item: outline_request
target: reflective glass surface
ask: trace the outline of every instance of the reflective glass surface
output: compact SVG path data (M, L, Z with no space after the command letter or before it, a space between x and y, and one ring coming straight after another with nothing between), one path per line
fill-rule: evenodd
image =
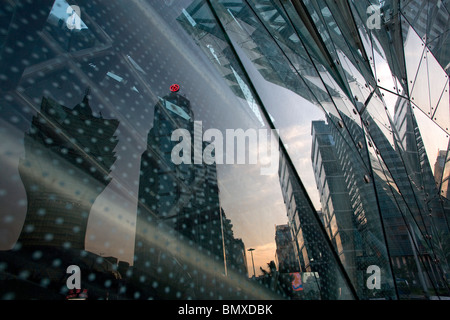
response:
M450 206L449 103L448 1L272 0L76 0L9 1L0 1L0 208L0 299L5 300L149 300L417 300L450 298Z

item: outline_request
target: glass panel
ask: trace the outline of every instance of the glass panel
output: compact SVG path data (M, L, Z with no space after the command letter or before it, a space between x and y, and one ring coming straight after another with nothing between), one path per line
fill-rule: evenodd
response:
M302 244L296 243L297 249L304 258L300 265L301 270L311 272L311 269L318 274L321 287L321 296L326 299L333 298L349 298L350 294L347 288L342 286L345 281L339 274L339 266L333 263L334 258L320 225L316 224L318 219L316 210L309 201L306 191L314 195L316 192L314 184L311 184L312 170L299 170L303 184L299 184L294 178L293 167L284 158L280 159L280 177L288 180L286 184L282 183L282 193L285 200L289 222L291 226L294 239L298 239L297 235L302 229ZM304 131L310 129L307 119L301 114L310 109L310 114L316 117L323 117L321 110L309 103L303 103L303 108L290 109L298 115L295 121L290 121L286 116L286 109L296 104L298 97L279 88L263 79L249 60L249 56L238 51L243 62L255 86L263 93L269 88L274 92L280 92L279 97L284 96L285 106L282 110L273 108L275 101L262 93L261 96L269 114L280 129L280 134L290 154L293 154L295 159L299 159L296 155L310 145L306 140L307 136ZM248 43L244 38L245 34L235 32L240 26L247 30L246 20L241 21L241 14L230 14L231 9L217 5L217 10L224 25L234 43ZM263 34L258 35L252 34L252 40L259 44L263 38ZM307 157L295 161L294 165L303 165L309 161ZM330 263L332 267L328 271L323 268L324 263ZM336 281L330 278L333 273L337 275ZM293 199L296 206L291 205ZM245 20L250 16L243 16ZM306 119L299 122L302 118ZM240 44L237 49L241 48Z
M402 11L408 21L424 41L426 41L427 46L436 57L442 68L448 69L448 48L449 44L448 39L447 32L449 24L449 17L448 4L442 1L409 1L402 4Z
M293 260L293 272L312 272L320 283L316 298L329 299L348 299L353 297L343 271L317 219L316 213L289 163L283 178L277 174L279 163L289 160L277 143L278 134L272 130L240 60L206 1L186 1L177 4L159 1L131 2L78 1L80 13L61 0L45 8L49 20L39 29L56 57L43 57L39 63L28 66L17 83L3 96L1 105L2 133L6 143L2 144L2 163L14 169L1 180L12 183L1 187L1 204L10 210L2 211L2 220L7 222L2 238L1 266L3 298L36 298L34 289L39 290L41 299L237 299L294 298L287 285L293 278L289 273L277 278L278 271L274 267L278 243L273 225L287 225L289 210L293 209L294 221L303 228L304 244L294 255L306 250L308 271ZM70 267L81 271L81 288L71 286ZM68 11L76 26L71 30L64 20ZM295 205L284 206L285 198L295 198ZM119 9L122 17L117 20L109 14Z
M25 69L29 66L41 61L42 56L52 57L52 53L50 48L42 38L40 32L45 24L50 10L53 4L54 0L45 0L38 4L31 2L19 3L3 1L1 5L1 34L0 47L2 50L0 72L0 88L1 92L5 92L16 87ZM34 13L33 19L30 19L30 12Z
M78 0L73 4L65 0L4 1L0 2L0 162L2 169L0 183L0 299L123 300L196 300L438 299L449 296L450 157L449 152L449 89L447 51L448 3L439 1L388 1L173 0Z
M431 118L435 111L436 107L442 96L442 93L448 81L448 77L427 49L425 50L423 58L417 74L411 94L411 100ZM445 118L440 118L440 121L445 121ZM444 126L448 128L448 124Z
M200 137L200 151L207 148L202 135L210 129L208 138L219 142L219 133L236 128L251 133L267 126L244 75L238 65L234 68L234 87L208 64L207 59L176 18L184 16L181 6L170 9L162 2L147 4L132 3L122 8L128 25L118 29L108 16L108 11L117 10L112 2L95 1L87 3L79 2L83 17L92 16L105 34L131 45L115 45L115 49L68 57L61 53L58 60L49 60L25 70L20 87L15 87L2 98L2 129L6 143L2 145L3 162L14 168L2 181L14 181L10 186L2 185L2 204L11 209L2 213L2 220L9 221L2 240L2 273L14 276L2 286L2 297L35 298L33 288L42 288L41 298L74 298L66 284L68 266L75 265L81 269L81 285L90 299L205 298L244 297L273 297L271 291L248 279L251 263L249 247L255 248L256 268L275 258L274 225L285 221L279 181L260 174L260 163L251 166L217 163L175 164L170 151L181 144L170 136L177 130ZM248 227L248 223L254 224L255 214L272 218L277 210L283 219L265 224L266 230ZM260 210L254 207L260 198L248 190L265 188L268 182L273 188L268 188L266 208ZM205 6L203 14L215 24L213 16ZM211 72L205 73L196 67L203 64ZM138 30L144 26L150 30L143 36ZM180 92L170 85L176 82L181 86ZM62 45L59 39L49 40L54 45ZM246 172L255 169L252 179ZM243 215L243 202L249 206ZM217 95L225 97L218 104ZM236 60L231 53L230 58L236 66ZM160 30L172 30L169 35ZM235 150L229 149L224 158ZM22 258L31 263L21 264ZM228 44L222 41L225 52ZM177 42L171 42L176 33Z
M49 36L55 40L52 45L56 51L61 50L71 52L79 51L88 48L97 47L106 42L113 42L106 35L90 17L84 13L83 15L80 6L71 5L65 0L56 0L48 16L47 22L43 30L43 35L47 40Z
M441 286L441 281L424 264L428 263L429 255L434 255L438 251L439 245L428 240L437 236L437 239L443 239L438 234L442 233L437 229L446 230L445 213L439 197L429 160L433 159L431 154L426 154L422 137L427 135L428 131L423 131L423 135L413 128L417 127L416 119L412 115L408 101L398 96L394 110L395 126L382 136L375 131L386 127L368 125L368 131L377 149L368 148L373 155L370 159L379 159L373 163L375 178L378 189L378 200L383 218L384 227L388 241L388 248L391 259L409 256L413 253L417 255L416 265L418 277L413 276L406 281L422 284L425 291L435 295L436 286ZM383 96L389 103L395 101L395 95L384 91ZM394 270L395 274L405 274L398 265ZM394 144L388 143L389 137L394 138ZM366 110L370 113L369 105Z
M425 45L420 38L406 21L407 20L402 20L404 46L405 62L408 80L409 92L411 94L416 78L418 71L424 56Z
M449 83L447 80L444 90L440 96L439 101L434 109L434 113L432 115L432 120L444 130L449 134L450 124L450 108ZM437 93L435 97L438 97Z

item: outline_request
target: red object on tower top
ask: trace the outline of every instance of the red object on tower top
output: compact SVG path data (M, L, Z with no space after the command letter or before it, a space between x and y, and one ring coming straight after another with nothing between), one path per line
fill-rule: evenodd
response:
M170 91L173 92L178 92L180 90L180 86L178 84L174 84L170 86Z

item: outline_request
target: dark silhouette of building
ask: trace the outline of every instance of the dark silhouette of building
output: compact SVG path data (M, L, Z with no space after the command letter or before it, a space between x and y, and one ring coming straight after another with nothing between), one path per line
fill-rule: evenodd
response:
M163 274L158 275L158 282L179 287L179 284L167 278L173 266L180 269L179 275L187 285L192 285L193 289L185 287L181 294L174 298L196 297L213 294L214 297L221 294L215 290L216 285L207 282L227 275L227 269L232 268L243 274L245 257L242 253L243 242L240 246L232 234L231 225L220 206L216 167L215 164L207 164L196 158L195 142L194 138L203 136L201 129L194 121L194 115L188 99L174 91L159 100L155 106L153 126L148 135L147 148L141 158L140 178L136 230L134 272L146 279L154 279L156 270L164 270ZM172 153L179 141L172 141L172 133L177 130L184 130L183 142L188 142L189 147L183 151L190 153L183 163L175 164ZM161 241L154 238L156 232L165 236L181 250L190 251L189 257L179 255L162 253ZM155 290L146 294L156 297L167 297L166 293ZM213 265L213 271L206 280L204 273L210 272L209 264ZM199 140L200 152L203 152L204 143ZM209 293L203 293L205 288L211 289ZM166 259L160 259L162 254ZM188 268L182 271L183 266Z
M231 220L227 218L222 207L223 235L224 239L225 253L227 273L230 271L248 277L248 270L246 252L245 245L242 239L238 238L235 238L233 230L233 225Z
M49 98L43 98L40 111L33 119L31 128L25 136L25 155L19 165L19 171L27 193L27 215L18 242L20 246L48 246L78 249L84 249L87 224L91 208L95 200L105 188L111 179L109 175L111 167L116 159L114 149L118 141L114 135L119 124L118 120L93 116L87 94L81 103L70 109Z
M296 259L295 250L293 239L289 225L277 225L275 230L276 254L277 259L278 263L278 271L281 273L287 273L298 272L300 269L298 264L298 260Z

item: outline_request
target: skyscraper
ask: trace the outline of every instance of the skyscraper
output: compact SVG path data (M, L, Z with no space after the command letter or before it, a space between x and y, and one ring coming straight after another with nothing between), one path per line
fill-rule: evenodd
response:
M234 272L241 275L248 277L248 272L247 259L245 245L242 239L234 237L233 225L231 220L227 218L222 207L223 234L224 240L226 264L227 272Z
M434 165L434 177L437 185L440 185L443 177L443 173L445 165L446 160L447 152L446 150L439 150L437 155L435 164Z
M159 253L161 249L153 239L155 232L162 232L182 250L196 250L189 258L172 256L173 261L190 267L191 273L193 268L197 270L190 281L195 282L195 291L201 287L200 283L204 283L200 276L202 255L209 257L218 267L213 276L224 275L226 271L223 232L223 223L219 198L219 193L215 163L211 165L195 161L194 143L190 140L197 136L202 137L201 127L194 123L194 116L189 100L175 90L159 100L155 107L153 126L148 135L147 150L142 154L141 162L138 209L137 214L134 270L146 274L151 274L154 267L169 267L168 263L164 265L159 258ZM172 152L179 141L172 140L172 133L176 130L183 130L188 135L181 137L184 141L188 140L191 150L184 150L188 155L185 163L176 164L172 158Z
M88 289L89 298L122 296L131 299L221 299L225 298L262 299L296 298L303 299L438 299L450 296L450 221L449 172L450 100L449 1L427 0L390 1L272 0L257 1L151 0L140 1L118 0L17 0L0 2L0 244L0 299L35 298L66 298L68 266L80 267L82 289ZM280 177L262 174L257 165L225 164L209 165L196 161L196 149L209 148L200 140L204 126L206 138L212 131L278 129ZM277 261L281 271L291 270L290 264L299 265L294 280L289 273L279 274L271 261L269 271L260 279L247 277L246 256L251 251L257 265L273 258L278 243ZM174 85L172 94L164 89L170 79L184 85L180 94ZM232 152L252 144L253 136L246 135ZM437 150L446 150L439 163L432 172ZM93 93L80 104L85 87L91 87ZM287 251L290 234L294 255ZM274 238L274 225L284 225ZM194 138L193 147L179 149ZM258 160L269 160L259 151ZM250 163L255 152L248 152Z
M25 156L20 160L19 171L27 193L27 213L23 228L18 241L22 247L31 246L48 246L78 249L84 249L86 229L90 211L95 200L111 180L110 169L116 159L114 149L118 141L114 135L119 124L118 120L94 116L86 95L81 103L70 109L49 98L44 97L41 104L41 108L37 115L33 118L32 125L24 140L25 148Z
M299 269L298 259L296 258L295 251L294 243L289 225L276 225L275 237L276 247L277 245L276 255L278 263L278 271L281 273L287 273L298 272L300 268Z
M440 189L440 193L442 197L449 198L448 189L449 179L449 175L446 169L448 166L447 151L445 150L440 150L438 153L435 164L434 169L434 175L436 183L436 184Z
M305 196L305 192L302 185L295 179L295 175L292 167L280 151L279 171L278 172L281 189L286 209L289 227L293 238L295 255L301 272L312 272L317 282L328 287L328 290L321 292L322 299L334 299L337 297L341 297L345 298L349 293L343 282L339 265L334 262L335 257L330 250L331 245L325 237L321 223L315 215L317 214L311 204Z
M356 283L357 269L363 270L360 265L358 268L357 257L362 255L362 245L358 229L357 217L354 215L345 176L338 158L338 154L336 148L336 142L331 129L324 121L313 121L311 131L313 141L311 155L317 186L320 195L322 210L322 219L328 235L336 249L342 262L347 269L352 280Z

